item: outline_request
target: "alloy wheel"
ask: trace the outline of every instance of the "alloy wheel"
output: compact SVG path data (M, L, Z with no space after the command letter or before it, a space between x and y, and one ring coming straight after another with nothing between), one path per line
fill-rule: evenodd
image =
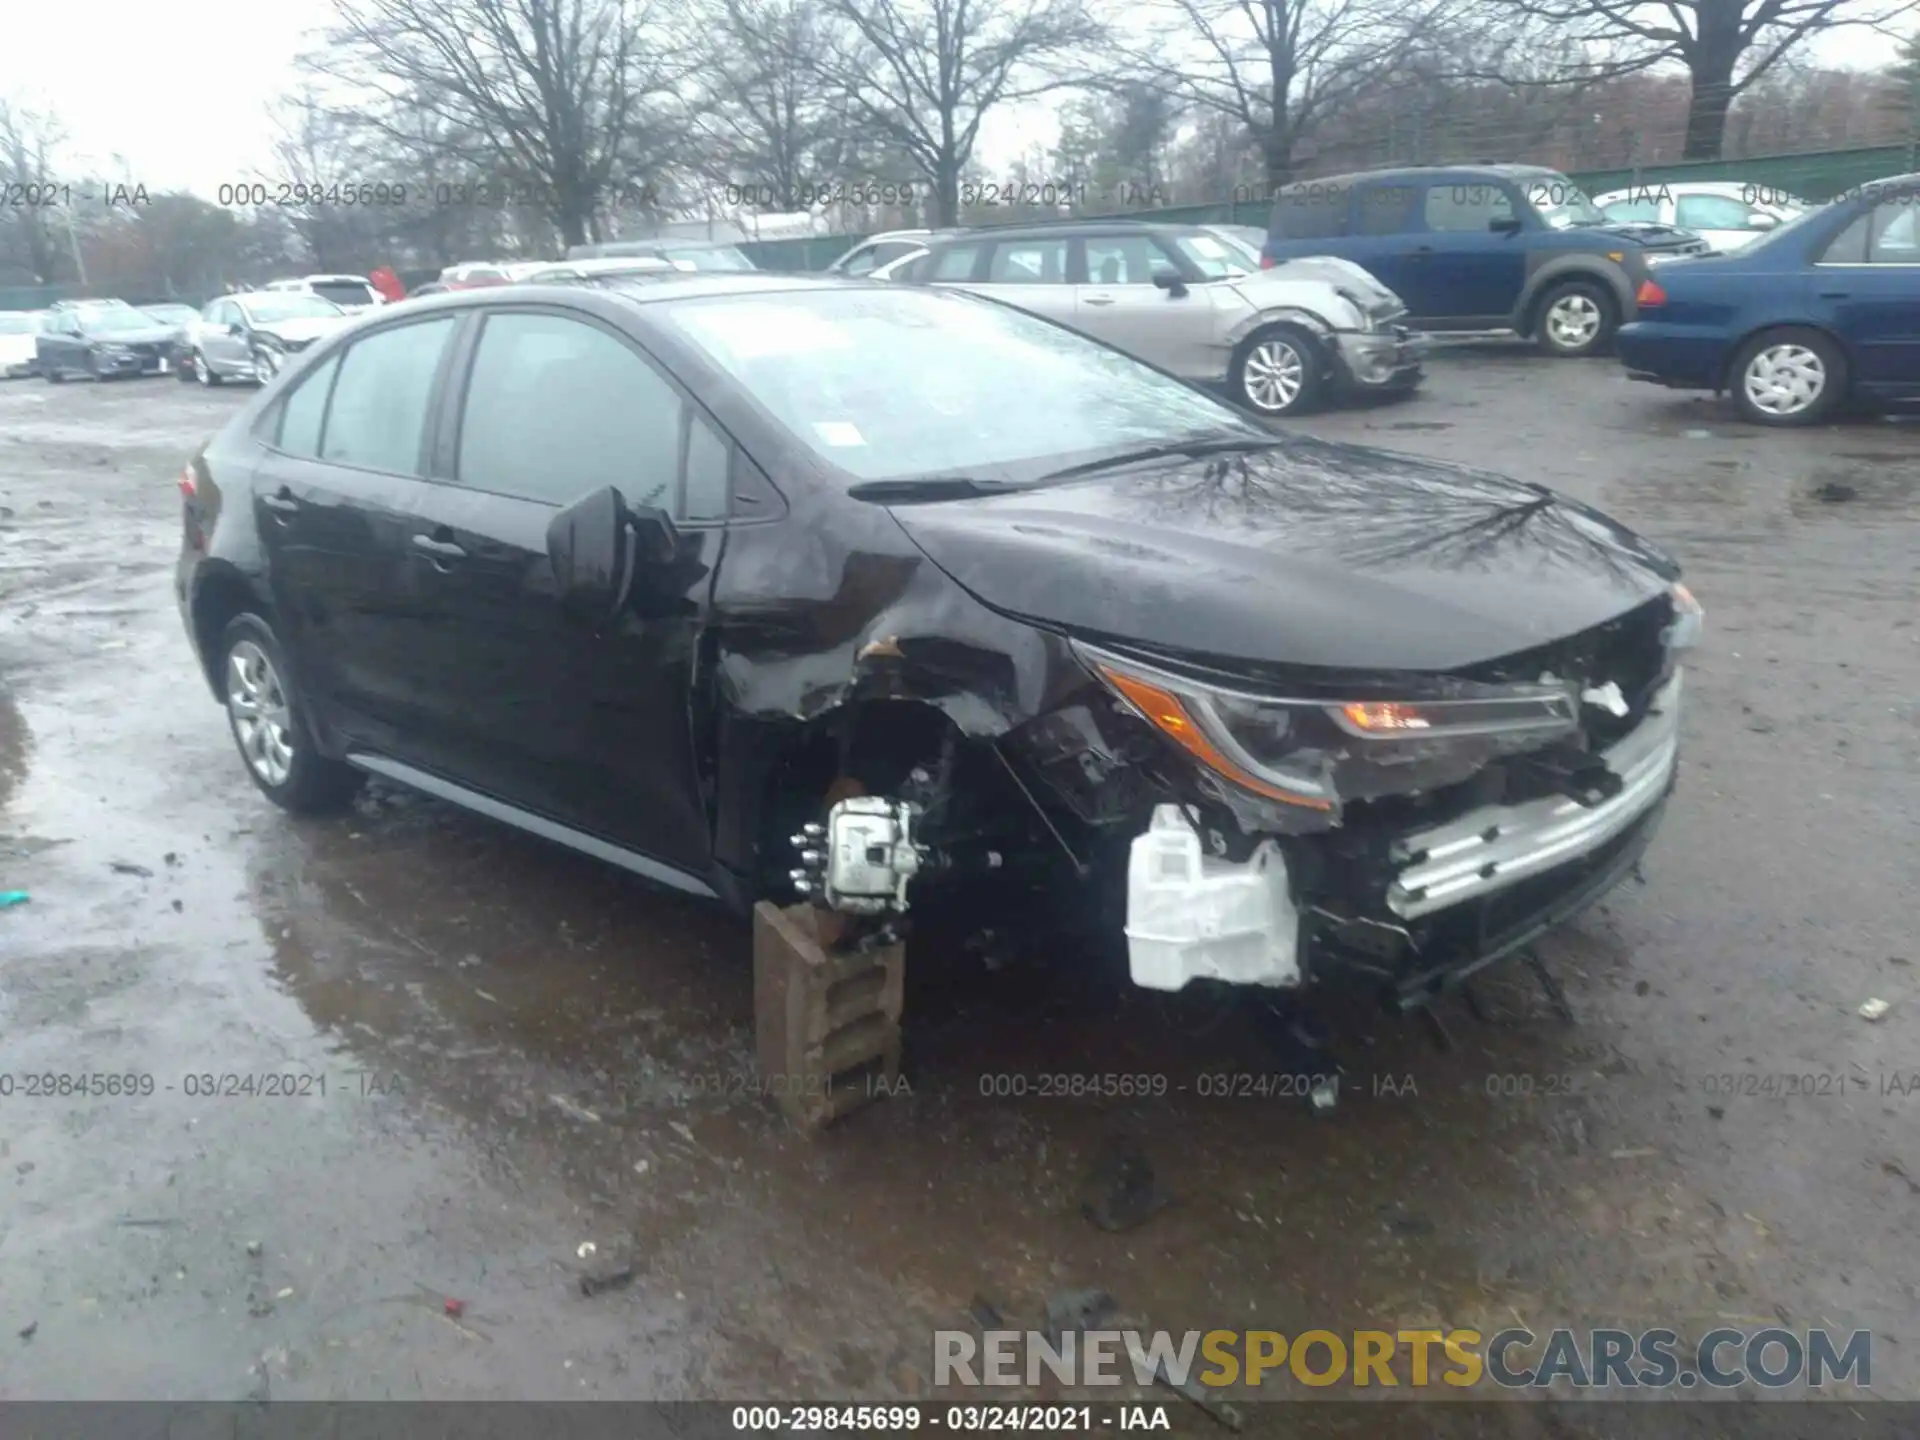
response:
M1271 412L1285 410L1297 400L1305 382L1305 365L1297 349L1285 339L1272 338L1261 342L1248 353L1243 368L1243 387L1247 399L1259 409Z
M228 652L226 707L244 759L261 781L276 788L286 782L294 757L290 710L283 685L269 656L255 641L241 639Z
M1591 343L1601 327L1603 317L1600 308L1591 297L1577 292L1565 295L1554 302L1547 311L1546 324L1551 338L1558 347L1567 350L1578 350Z
M1826 366L1819 355L1808 347L1793 343L1783 343L1765 347L1747 365L1743 378L1745 396L1757 410L1769 415L1784 417L1800 414L1818 402L1828 384Z

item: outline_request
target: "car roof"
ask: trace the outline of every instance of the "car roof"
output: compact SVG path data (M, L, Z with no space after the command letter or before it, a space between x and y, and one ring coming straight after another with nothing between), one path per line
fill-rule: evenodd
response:
M1284 199L1289 191L1309 191L1314 185L1345 184L1397 180L1426 182L1453 175L1513 178L1530 175L1559 175L1551 167L1535 164L1505 163L1476 164L1468 163L1429 166L1395 167L1325 176L1293 181L1282 187L1275 199Z
M703 272L698 271L591 277L595 293L617 296L635 305L732 295L796 293L841 293L850 286L871 283L831 274L788 274L761 271ZM579 292L579 282L529 282L519 285L446 292L425 298L434 308L457 309L525 304L532 293L542 290ZM876 291L890 288L883 284L870 284Z
M1171 234L1206 228L1198 223L1182 222L1160 222L1118 218L1114 219L1048 223L1037 225L961 229L933 235L928 242L930 249L948 241L1009 240L1020 241L1060 237L1082 237L1145 232Z

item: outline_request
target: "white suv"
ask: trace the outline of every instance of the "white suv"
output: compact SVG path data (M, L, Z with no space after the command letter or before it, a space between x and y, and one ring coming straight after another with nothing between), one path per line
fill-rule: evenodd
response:
M350 311L368 308L386 303L385 298L366 278L349 274L315 274L302 277L272 281L264 287L267 291L303 293L317 296Z

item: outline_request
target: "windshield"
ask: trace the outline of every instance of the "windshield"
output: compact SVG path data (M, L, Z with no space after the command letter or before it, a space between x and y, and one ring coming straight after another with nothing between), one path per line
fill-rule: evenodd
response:
M689 264L699 271L752 271L756 268L743 252L731 245L689 246L668 245L661 248L660 254L671 261Z
M101 334L158 329L160 323L136 308L103 307L80 312L80 321L83 332L94 334Z
M1106 451L1204 435L1257 440L1274 438L1223 404L1116 351L1017 310L954 292L878 287L689 300L671 306L666 319L738 381L773 420L816 456L858 481L963 476L1026 482Z
M1218 279L1260 269L1258 249L1248 251L1244 244L1229 235L1214 231L1196 231L1175 236L1175 244L1184 256L1197 267L1207 279Z
M243 303L244 307L254 323L270 323L283 320L340 316L345 313L341 307L317 295L290 294L256 298Z
M1516 181L1527 201L1546 224L1557 229L1607 223L1607 217L1575 183L1559 172L1539 171L1517 177Z
M14 312L0 314L0 334L25 334L32 333L36 330L35 316L30 312L25 313Z

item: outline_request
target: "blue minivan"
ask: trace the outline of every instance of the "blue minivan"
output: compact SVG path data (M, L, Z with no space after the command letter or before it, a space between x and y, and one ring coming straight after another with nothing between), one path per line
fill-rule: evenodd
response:
M1550 355L1573 357L1603 352L1620 324L1634 317L1636 295L1654 257L1706 252L1706 243L1686 230L1648 222L1610 222L1572 180L1548 168L1514 165L1478 165L1382 170L1296 183L1279 192L1273 210L1262 265L1313 255L1334 255L1362 265L1399 296L1420 328L1434 332L1507 330L1532 338Z
M1920 177L1918 173L1867 184L1731 253L1659 265L1637 296L1639 317L1618 335L1618 353L1631 376L1679 388L1729 392L1742 417L1760 425L1813 425L1850 396L1892 405L1920 401Z

